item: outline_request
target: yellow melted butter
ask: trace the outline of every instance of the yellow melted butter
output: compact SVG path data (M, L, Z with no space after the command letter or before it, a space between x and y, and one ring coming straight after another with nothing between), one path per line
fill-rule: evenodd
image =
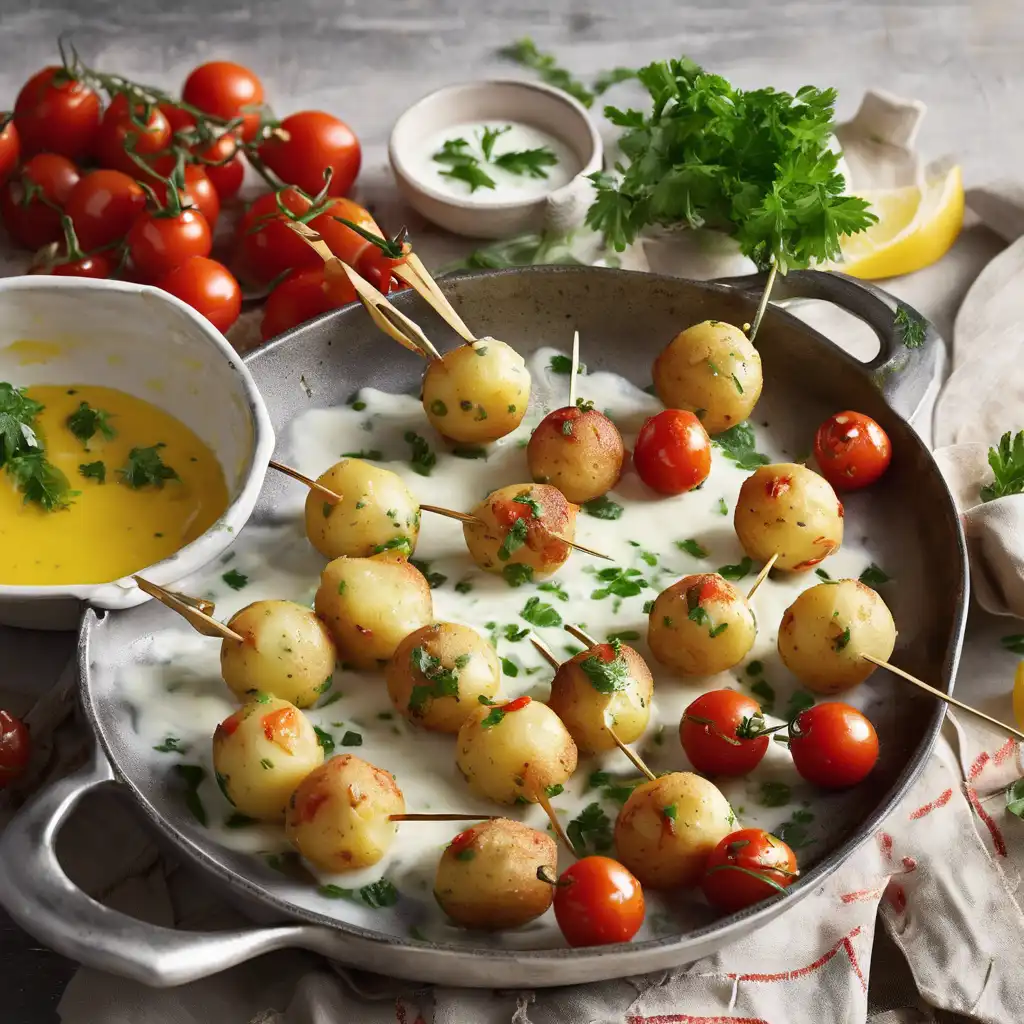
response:
M45 443L47 458L66 474L72 490L81 492L67 510L49 512L34 504L26 504L9 475L0 470L0 585L78 585L109 582L158 562L204 533L227 508L228 494L223 471L214 453L181 421L146 401L115 389L89 385L28 387L27 394L45 407L37 419L37 431ZM168 480L161 489L150 485L136 490L122 483L118 470L126 465L131 448L159 444L162 461L177 472L181 481ZM109 413L116 436L108 441L97 432L86 447L69 431L65 420L83 402ZM100 460L106 465L106 483L84 478L78 466Z

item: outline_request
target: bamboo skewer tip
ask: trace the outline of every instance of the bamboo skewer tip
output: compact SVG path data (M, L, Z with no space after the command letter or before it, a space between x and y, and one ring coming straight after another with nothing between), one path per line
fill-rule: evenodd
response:
M245 638L198 607L199 600L186 599L137 575L133 575L133 579L140 589L182 617L200 634L208 637L232 640L239 643L245 643Z
M780 556L780 552L775 552L768 561L759 573L747 594L747 601L750 601L758 589L767 577L777 560Z

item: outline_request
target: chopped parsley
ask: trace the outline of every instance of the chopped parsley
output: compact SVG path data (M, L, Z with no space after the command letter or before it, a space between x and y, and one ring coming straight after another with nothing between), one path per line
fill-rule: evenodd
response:
M105 439L109 440L116 436L116 432L109 422L110 413L104 410L91 407L87 402L81 402L76 410L67 417L66 424L71 432L83 445L88 450L89 441L98 433Z
M384 457L382 452L378 450L361 450L358 451L342 453L341 458L355 458L370 461L383 461Z
M769 464L770 458L756 451L756 440L753 426L747 421L734 426L712 438L712 443L721 450L725 457L731 460L742 470L752 471L763 465Z
M106 469L104 462L100 461L96 461L86 464L80 464L78 468L81 475L87 479L93 479L97 481L101 484L105 483Z
M189 746L176 737L168 736L160 744L153 747L154 751L165 753L177 753L184 754L188 752Z
M776 695L773 687L765 679L757 679L750 687L752 693L758 698L763 710L770 713L773 709Z
M549 368L553 373L564 375L571 375L572 362L571 358L565 355L557 354L550 359ZM586 374L586 368L584 363L578 363L577 374Z
M569 822L566 831L571 843L581 857L591 853L601 854L611 850L613 839L612 824L608 816L598 803L591 803L576 817Z
M1024 431L1020 431L1014 436L1009 432L1003 434L997 446L989 449L988 462L993 472L994 478L993 482L982 487L980 491L981 502L986 502L1024 491Z
M459 691L458 684L460 671L469 663L470 655L466 654L459 655L451 668L444 666L441 659L431 654L423 646L415 646L410 654L410 665L412 670L428 682L413 685L408 704L408 710L415 715L422 714L430 700L446 697L458 697Z
M335 742L333 736L319 726L314 726L314 730L319 744L323 750L325 758L330 757L335 748Z
M786 822L775 829L774 834L794 850L808 845L812 840L809 834L809 824L814 821L814 813L804 809L797 809Z
M437 458L427 441L421 436L412 431L405 431L404 440L411 445L412 452L410 461L412 469L417 473L423 476L429 476L436 464Z
M511 563L504 566L502 573L503 577L510 587L516 588L526 583L530 583L533 581L534 571L532 567L528 565L517 563Z
M430 589L436 589L442 586L447 580L447 576L438 572L431 571L430 563L416 559L410 559L410 564L414 566L426 579Z
M505 639L510 642L517 642L522 640L529 634L529 630L524 628L520 629L514 624L507 624L504 628L503 634Z
M206 826L208 821L207 814L199 793L199 788L206 777L206 771L202 766L185 764L174 764L174 770L185 786L184 798L186 806L195 819L202 825Z
M382 544L376 545L373 550L374 555L388 551L396 551L407 556L411 555L413 549L411 540L406 535L399 535Z
M848 625L844 630L833 642L833 649L837 652L844 650L850 642L851 638L851 630Z
M630 643L640 639L640 632L633 630L619 630L621 631L611 632L606 634L606 638L607 642L612 643L618 642L623 643Z
M348 889L332 884L321 885L317 891L319 895L331 899L347 899L361 902L373 909L379 909L393 906L398 902L399 894L393 883L385 879L376 882L356 890Z
M349 730L344 733L340 744L345 747L357 746L361 746L363 742L363 738L361 734L357 732Z
M708 554L707 550L695 540L693 538L674 542L675 546L679 549L696 558L701 559L707 558Z
M891 577L880 568L876 564L872 563L860 574L859 581L865 585L870 587L875 588L891 580Z
M615 692L624 688L630 679L628 664L621 652L621 643L617 639L612 641L613 655L612 660L606 660L595 653L579 662L579 666L596 691L607 694Z
M457 582L454 588L457 593L467 594L473 591L473 585L468 579L464 579Z
M549 604L540 601L535 595L528 600L519 614L526 621L535 626L543 628L554 628L562 625L562 619L558 612Z
M600 600L612 595L618 598L626 598L638 595L649 585L638 569L622 569L614 567L597 570L596 577L601 585L591 593L591 599Z
M517 518L510 527L497 553L500 560L508 561L512 554L525 544L528 532L528 524L526 518Z
M566 590L557 581L551 580L539 584L538 589L545 592L551 593L558 599L562 601L569 601L569 596Z
M561 784L553 784L545 787L545 795L549 798L553 798L561 795L564 791L564 786Z
M719 498L717 509L719 513L724 516L728 515L729 510L724 498Z
M222 574L222 581L232 589L237 591L243 589L249 582L248 576L234 569Z
M788 804L791 799L791 789L788 784L776 781L762 781L758 795L758 802L764 807L779 807Z
M753 569L754 564L751 558L744 556L740 563L725 565L718 568L717 572L725 579L735 581L743 578L750 574Z
M815 570L815 574L825 583L836 583L828 572L820 567Z
M584 503L582 507L583 511L595 518L606 520L618 520L624 512L623 506L613 501L606 496L602 496Z
M522 494L518 495L512 499L514 503L522 504L530 508L533 519L540 519L543 515L543 508L538 500L530 496L529 491Z
M166 446L162 442L149 447L135 447L130 450L127 462L124 467L118 470L122 483L134 489L140 489L149 485L162 488L166 480L180 480L177 472L162 461L159 450Z
M500 660L504 675L514 678L519 675L519 667L517 663L509 658L503 656Z
M909 349L921 348L926 337L927 329L926 321L915 311L902 303L898 303L894 319L894 329L898 332L905 347Z
M465 459L487 459L487 450L480 446L456 446L450 451L453 456Z

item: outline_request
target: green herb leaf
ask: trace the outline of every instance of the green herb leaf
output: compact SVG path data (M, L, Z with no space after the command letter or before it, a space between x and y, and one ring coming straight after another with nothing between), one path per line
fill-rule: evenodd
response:
M130 450L127 462L124 467L118 470L122 483L134 489L139 489L149 485L162 488L166 480L180 480L177 471L163 463L159 450L165 446L162 442L152 446L140 448L136 447Z
M522 619L539 628L552 628L561 626L563 621L559 613L549 604L540 601L535 595L528 600L519 614Z
M431 571L431 566L428 562L417 559L410 559L410 564L414 566L424 577L427 581L430 589L436 589L443 585L447 580L447 576L438 572Z
M6 462L7 471L24 497L24 503L34 503L49 511L65 509L80 492L71 490L68 479L62 471L47 460L42 450L30 450L22 454L16 454Z
M528 532L528 524L526 518L517 518L509 528L502 543L497 552L499 560L508 561L512 554L525 544Z
M232 569L222 575L222 580L232 589L237 591L243 589L248 583L248 576L236 570Z
M318 742L324 753L325 758L330 757L335 748L335 742L332 735L320 727L314 725L314 729Z
M503 673L511 678L519 677L519 666L509 658L503 657L500 659Z
M850 642L851 638L851 630L848 625L844 630L833 642L833 647L836 652L840 652L846 648Z
M723 454L741 469L749 471L755 470L760 466L769 464L770 458L756 451L756 441L754 429L748 421L736 425L712 438L712 443L721 450Z
M466 459L487 459L487 450L480 446L456 446L451 450L451 454L456 457Z
M516 496L512 499L514 503L522 504L530 508L532 514L532 518L539 519L543 517L543 507L539 501L534 498L527 492Z
M374 909L378 909L393 906L398 902L399 894L393 883L383 878L382 880L360 888L359 893L360 899L368 906Z
M920 348L924 343L927 332L927 323L918 313L902 303L898 303L894 321L894 328L899 335L904 346L909 349Z
M537 72L543 81L570 94L586 107L590 107L595 99L594 93L559 65L552 55L538 50L532 39L524 37L499 51L499 55ZM608 88L612 82L608 81L604 88Z
M805 691L799 690L793 693L788 700L784 717L787 722L791 722L796 718L804 711L815 705L815 699L811 694Z
M693 538L674 542L675 546L679 549L698 559L705 559L708 555L708 551Z
M463 579L456 583L454 588L457 593L467 594L473 591L473 584L468 580Z
M724 498L719 498L717 508L720 515L727 516L729 512L729 510Z
M408 710L415 715L422 714L430 700L446 697L459 697L459 674L469 659L468 655L459 656L452 667L446 667L439 658L431 654L423 646L415 646L410 655L410 666L413 672L426 680L426 684L414 684L408 703Z
M802 809L798 809L791 815L790 819L775 829L774 834L794 850L807 846L812 840L809 834L809 826L815 817L812 812Z
M504 566L502 574L509 586L516 588L526 583L530 583L533 581L534 571L532 567L528 565L516 563L512 563Z
M471 195L479 188L495 189L496 185L495 181L484 171L479 162L474 160L454 164L449 169L439 172L443 176L462 181L469 185Z
M384 457L382 452L378 450L361 450L359 451L342 453L341 458L355 458L368 461L383 461Z
M648 582L642 577L639 570L610 567L596 571L596 578L602 585L591 593L591 599L600 600L610 595L620 598L626 598L638 595L649 586Z
M764 679L757 679L750 687L751 691L759 700L763 711L770 713L774 707L775 697L775 692L772 686Z
M344 747L361 746L363 742L363 736L359 733L351 730L345 732L340 743Z
M407 431L404 435L405 441L409 443L412 449L411 466L416 473L423 476L429 476L437 461L436 455L423 437L412 431Z
M873 563L860 574L859 581L869 587L875 588L891 580L891 577Z
M982 503L1024 491L1024 430L1013 436L1008 432L1001 436L998 446L989 449L988 461L994 475L993 483L983 486L980 492Z
M480 722L481 728L485 729L493 727L501 723L505 716L505 712L502 707L494 706L490 711Z
M376 545L374 548L374 554L378 554L387 551L397 551L408 556L412 554L412 542L406 535L399 535L392 538L383 544Z
M551 359L549 365L549 369L554 373L564 375L571 375L572 361L570 357L556 353ZM577 369L577 374L586 374L586 368L585 364L579 363Z
M817 568L814 573L823 581L827 583L831 583L835 582L827 571L822 568Z
M208 822L206 811L198 792L201 785L206 777L206 770L200 765L174 764L174 770L186 787L184 797L186 806L195 819L202 825L206 826Z
M1024 818L1024 779L1018 779L1009 786L1006 791L1006 810L1010 813L1020 818Z
M584 503L582 507L583 511L595 518L606 520L618 520L624 512L623 506L613 501L606 496L602 496Z
M42 447L35 432L36 417L44 408L42 404L28 397L25 389L15 387L7 382L0 382L0 467L6 464L14 457L32 452L41 451Z
M553 784L545 787L545 793L548 798L553 798L561 795L564 791L564 786L561 784Z
M621 651L621 644L618 640L612 642L613 656L611 660L606 660L595 653L579 662L579 666L597 692L608 694L623 689L629 681L630 677L628 665Z
M529 630L524 628L520 629L514 624L507 624L504 628L503 637L510 642L517 642L525 638L529 634Z
M500 128L485 127L481 137L481 148L485 160L491 161L495 141L502 135L505 134L511 130L511 125Z
M88 442L99 432L103 438L109 440L116 436L116 432L109 422L110 413L104 410L91 407L87 402L81 402L76 410L67 417L66 424L71 433L88 449Z
M179 739L175 737L167 736L160 744L153 747L154 751L165 753L175 753L186 754L189 749L189 745L184 743Z
M791 799L791 791L790 786L784 783L775 781L762 781L757 799L761 805L767 807L778 807L786 805Z
M568 592L558 582L553 580L549 580L538 585L538 589L545 592L551 593L558 599L564 602L569 600Z
M537 179L544 179L548 178L547 168L557 165L558 159L555 153L548 147L537 148L503 153L492 160L493 164L515 175L528 176Z
M598 803L591 803L577 816L569 822L566 831L571 843L581 857L591 853L598 854L605 853L611 849L613 840L612 824L608 816Z
M739 580L750 574L753 570L754 564L751 558L745 556L739 564L726 565L719 567L717 571L719 575L728 580Z
M606 633L606 640L610 643L630 643L639 640L641 635L637 630L626 630Z

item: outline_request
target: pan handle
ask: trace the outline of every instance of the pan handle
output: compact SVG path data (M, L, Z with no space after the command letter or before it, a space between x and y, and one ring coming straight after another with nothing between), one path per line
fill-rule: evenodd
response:
M864 365L891 408L906 420L912 421L921 408L931 387L941 376L945 362L945 344L934 326L912 307L872 284L839 273L795 269L784 276L777 276L772 295L773 301L786 302L803 299L819 299L833 303L865 322L876 334L880 343L879 353ZM768 275L762 274L720 279L714 282L746 292L759 299ZM905 309L908 317L923 324L924 335L919 346L910 348L906 345L901 327L894 322L899 308Z
M179 931L150 924L103 906L72 883L59 864L54 849L57 834L73 808L90 790L117 781L105 757L97 750L92 764L41 791L13 818L0 835L0 902L19 926L60 953L79 962L155 987L170 987L203 978L270 951L288 947L316 948L329 946L330 929L313 926L284 926L220 932Z

